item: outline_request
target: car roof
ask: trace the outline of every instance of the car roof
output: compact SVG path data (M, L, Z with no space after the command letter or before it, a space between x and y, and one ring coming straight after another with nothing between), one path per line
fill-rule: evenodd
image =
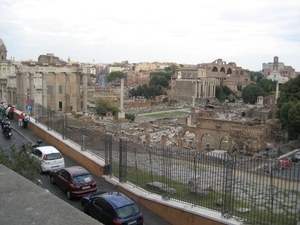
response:
M72 166L70 167L66 167L62 169L64 169L74 176L84 174L90 174L86 169L80 166Z
M43 154L56 153L60 153L58 149L57 149L53 146L42 146L34 148L40 150Z
M123 194L119 192L107 192L102 194L98 196L100 196L112 205L113 208L119 208L128 205L135 204L132 200Z

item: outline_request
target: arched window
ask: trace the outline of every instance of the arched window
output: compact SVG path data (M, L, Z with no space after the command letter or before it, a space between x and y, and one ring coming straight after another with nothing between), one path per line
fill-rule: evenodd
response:
M229 68L228 67L227 74L232 74L232 70L233 69Z

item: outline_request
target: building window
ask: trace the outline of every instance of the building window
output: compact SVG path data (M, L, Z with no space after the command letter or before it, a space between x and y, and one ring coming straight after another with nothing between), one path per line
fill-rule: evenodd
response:
M62 94L62 86L59 86L59 94Z
M47 86L47 94L53 94L53 91L52 86Z

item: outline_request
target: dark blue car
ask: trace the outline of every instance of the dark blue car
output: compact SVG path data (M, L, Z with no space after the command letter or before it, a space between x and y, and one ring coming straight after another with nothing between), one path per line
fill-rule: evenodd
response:
M143 213L141 213L137 205L129 198L123 194L119 192L97 192L84 195L81 200L81 204L84 208L84 212L90 215L99 221L107 225L143 225L144 220L143 217Z

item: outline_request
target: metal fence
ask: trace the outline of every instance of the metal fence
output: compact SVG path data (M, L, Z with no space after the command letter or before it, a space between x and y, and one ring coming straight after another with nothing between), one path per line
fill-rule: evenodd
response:
M219 154L171 148L147 147L136 145L125 138L114 139L114 135L105 133L85 127L76 119L71 119L64 115L56 114L51 110L38 105L36 109L36 122L44 124L47 128L61 134L62 139L68 139L80 146L83 151L89 151L105 160L107 174L118 178L120 182L129 182L152 193L160 194L165 201L172 200L189 203L192 207L200 207L219 212L223 218L235 218L242 221L246 224L273 225L295 225L300 219L300 163L294 163L289 169L282 169L278 159L251 158L235 155Z

